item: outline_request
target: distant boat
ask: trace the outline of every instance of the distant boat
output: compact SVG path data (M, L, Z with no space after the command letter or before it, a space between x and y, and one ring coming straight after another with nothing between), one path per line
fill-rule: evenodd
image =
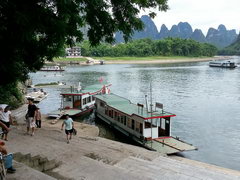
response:
M235 63L235 62L228 61L224 62L210 61L209 64L210 67L214 67L229 68L236 68L237 66Z
M64 70L61 66L55 65L57 66L45 66L40 69L40 71L64 71Z

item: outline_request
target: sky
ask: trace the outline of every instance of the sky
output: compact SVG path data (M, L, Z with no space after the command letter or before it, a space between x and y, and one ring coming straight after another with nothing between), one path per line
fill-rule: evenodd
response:
M205 35L210 27L217 29L220 24L224 24L228 30L235 29L238 34L240 30L240 0L168 0L168 4L170 8L167 12L159 12L155 10L157 16L153 20L159 30L162 24L166 25L169 30L173 26L171 25L177 24L180 22L188 22L192 26L193 30L197 28L202 30ZM141 15L146 14L147 10L146 12L141 12Z

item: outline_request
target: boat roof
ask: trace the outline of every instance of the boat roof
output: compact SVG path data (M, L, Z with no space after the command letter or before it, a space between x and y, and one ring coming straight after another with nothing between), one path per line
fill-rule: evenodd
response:
M61 95L81 95L88 94L93 95L97 93L101 92L104 85L103 84L96 84L88 86L81 90L80 91L80 92L75 91L71 92L61 93ZM107 87L111 85L110 83L109 85L105 85Z
M153 113L147 112L147 110L148 109L139 107L137 104L134 104L129 100L120 96L110 93L112 94L107 94L95 95L96 98L106 102L107 105L121 112L131 116L135 115L140 117L146 120L149 119L161 118L168 117L172 117L177 115L164 111L163 111L160 109L156 110L158 111L153 111Z

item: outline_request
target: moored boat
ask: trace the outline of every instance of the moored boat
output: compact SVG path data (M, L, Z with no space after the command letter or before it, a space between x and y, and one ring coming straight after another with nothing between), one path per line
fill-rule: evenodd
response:
M170 119L176 115L169 112L164 111L162 108L162 104L156 102L156 107L154 111L151 112L141 104L134 104L129 100L114 94L101 94L95 96L96 100L96 117L102 120L119 131L150 150L154 150L166 154L171 154L184 151L191 150L196 150L197 148L192 145L187 143L183 141L178 138L171 136L171 132Z
M27 98L25 99L33 99L34 104L35 103L39 103L40 102L48 96L48 93L46 92L42 89L37 90L37 88L36 90L34 87L33 92L28 93L25 97Z
M210 67L214 67L229 68L236 68L237 66L235 63L235 62L228 61L224 62L210 61L209 64Z
M60 66L58 65L55 66L45 66L40 69L40 71L60 71L60 72L65 70Z
M86 87L83 91L81 88L79 83L79 85L77 89L71 88L70 92L63 93L61 94L62 98L61 106L58 110L48 113L48 116L52 118L60 118L67 114L70 116L80 116L93 110L95 103L95 99L94 95L98 94L107 93L108 93L109 89L108 89L110 85L103 85L99 84Z

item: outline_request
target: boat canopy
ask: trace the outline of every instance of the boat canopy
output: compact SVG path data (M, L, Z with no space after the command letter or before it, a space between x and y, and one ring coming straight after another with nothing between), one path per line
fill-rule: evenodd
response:
M162 110L162 109L153 110L153 113L147 111L147 108L138 106L137 104L133 104L130 100L127 99L111 93L112 94L102 95L96 95L95 97L103 101L110 107L128 115L131 116L135 115L140 117L144 119L144 120L151 119L161 118L170 117L176 116L176 115Z

